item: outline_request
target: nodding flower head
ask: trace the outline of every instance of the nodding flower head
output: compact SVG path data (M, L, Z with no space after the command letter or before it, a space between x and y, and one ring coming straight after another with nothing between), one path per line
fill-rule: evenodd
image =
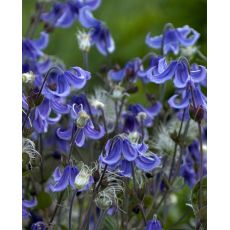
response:
M85 164L84 163L80 171L77 176L76 175L75 181L74 183L77 189L81 189L85 187L88 183L89 185L90 178L92 175L92 169L91 169Z
M35 148L35 143L29 139L25 138L22 138L22 153L24 153L28 154L28 155L30 159L30 160L35 158L36 156L40 156L40 155L36 149Z
M24 73L22 75L22 82L25 83L33 83L35 79L35 75L31 70L30 72Z
M80 50L85 52L89 52L91 45L91 37L90 33L88 33L84 31L79 31L76 33L76 37L78 42L79 48Z

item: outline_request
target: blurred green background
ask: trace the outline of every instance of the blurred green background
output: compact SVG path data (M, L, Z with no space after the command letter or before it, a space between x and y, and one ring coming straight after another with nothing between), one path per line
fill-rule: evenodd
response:
M198 42L202 52L206 55L206 48L207 30L206 26L207 22L207 4L206 0L102 0L101 6L94 12L95 17L106 22L115 41L116 48L115 52L110 56L113 63L119 63L121 66L129 60L137 56L142 57L150 50L145 44L145 37L148 32L152 32L152 35L156 35L161 34L165 24L169 22L173 23L175 27L180 27L187 24L200 32L201 36ZM77 45L75 33L81 27L79 23L75 23L71 28L65 29L55 29L50 36L50 42L48 47L45 52L50 55L54 55L62 59L66 65L67 68L74 65L82 66L82 56ZM22 22L23 26L22 31L23 37L29 24L29 20L34 11L35 0L23 0L23 15ZM90 70L98 70L98 67L105 63L105 58L94 47L90 52L89 58ZM37 36L42 29L41 26L36 32Z

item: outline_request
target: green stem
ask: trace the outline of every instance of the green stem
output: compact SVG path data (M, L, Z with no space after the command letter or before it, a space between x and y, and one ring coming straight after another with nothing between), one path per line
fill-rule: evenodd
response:
M71 200L70 203L69 218L69 223L68 221L69 225L69 230L73 229L72 228L71 224L72 216L72 209L74 201L74 197L75 198L77 193L77 189L76 188L73 192L73 195Z

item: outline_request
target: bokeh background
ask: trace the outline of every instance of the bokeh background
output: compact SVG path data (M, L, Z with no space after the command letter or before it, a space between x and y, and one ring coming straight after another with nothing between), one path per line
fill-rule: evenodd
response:
M115 41L116 48L115 52L110 56L113 63L118 62L121 66L130 59L136 57L142 57L150 50L145 44L145 37L148 32L152 32L153 35L161 34L165 24L169 22L173 23L175 27L180 27L187 24L200 32L201 36L198 42L202 52L206 55L207 23L207 4L206 0L102 0L101 6L94 12L95 17L106 22ZM54 55L62 59L68 68L75 65L82 65L82 57L76 41L76 31L81 28L80 23L75 23L71 28L65 29L56 29L51 33L49 45L45 52L50 55ZM34 11L35 0L23 0L23 4L22 33L24 37L30 18ZM95 70L105 62L105 58L99 54L95 47L91 51L89 56L90 68L91 70ZM39 33L39 29L42 30L42 27L37 30L37 36Z

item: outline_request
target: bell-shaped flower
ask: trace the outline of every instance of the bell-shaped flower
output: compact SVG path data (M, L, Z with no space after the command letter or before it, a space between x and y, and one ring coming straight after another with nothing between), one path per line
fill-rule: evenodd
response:
M170 27L166 28L163 34L158 36L151 37L150 33L147 34L145 42L149 47L157 49L161 49L163 50L163 54L166 55L172 52L176 55L180 52L180 47L186 47L194 45L198 39L200 35L197 31L187 25L186 25L180 28L174 28Z
M141 118L143 121L143 125L147 127L150 127L152 124L154 119L159 113L162 107L161 103L157 101L158 102L154 103L151 107L146 108L141 105L142 104L129 105L127 111L123 114L124 122L123 126L123 130L127 132L127 131L132 132L136 130L140 131L141 129Z
M57 167L54 172L53 175L54 184L50 184L49 187L52 192L59 192L64 190L70 185L73 189L75 188L74 184L75 178L79 172L77 168L74 166L67 165L64 169L65 170L61 171L60 167Z
M151 83L152 82L153 82L157 84L161 84L166 82L174 77L173 81L176 88L185 88L187 85L189 81L191 81L195 84L198 84L205 80L207 74L206 69L204 66L199 66L195 64L190 67L192 68L189 68L189 66L188 62L186 58L179 58L178 61L173 61L168 65L164 57L158 60L158 66L157 64L149 70L146 74Z
M75 121L77 127L73 133L77 132L75 138L75 143L78 147L82 147L85 143L86 138L97 140L103 137L105 133L104 127L100 125L98 125L97 130L94 126L90 118L90 117L85 110L84 110L82 105L78 106L75 103L72 107L71 112L72 116ZM73 132L71 128L65 129L59 128L56 133L59 138L63 140L67 141L71 140L72 132Z
M131 166L132 162L141 170L146 172L150 171L159 166L161 162L159 157L153 153L150 152L146 150L148 150L148 146L143 143L139 144L132 141L128 139L126 135L119 135L121 136L116 136L112 139L111 139L106 143L105 150L105 157L101 154L99 159L101 163L106 164L112 167L113 168L118 167L121 174L129 177L131 173Z
M91 12L89 7L85 7L81 8L79 12L79 20L82 25L86 28L90 28L90 33L92 45L95 44L98 50L101 54L105 56L114 51L115 47L114 41L110 33L108 28L105 26L103 22L97 19L95 19Z
M113 69L108 72L108 77L112 79L114 81L119 81L123 80L126 76L127 80L135 81L137 76L137 73L142 65L142 62L140 58L135 58L127 63L124 67L125 68L119 69Z
M64 97L69 95L71 86L72 86L77 89L80 89L84 87L87 81L91 78L91 74L87 71L86 71L79 67L72 67L71 70L62 71L61 69L54 70L50 72L48 77L47 78L45 85L42 92L46 97L51 98L55 96Z

